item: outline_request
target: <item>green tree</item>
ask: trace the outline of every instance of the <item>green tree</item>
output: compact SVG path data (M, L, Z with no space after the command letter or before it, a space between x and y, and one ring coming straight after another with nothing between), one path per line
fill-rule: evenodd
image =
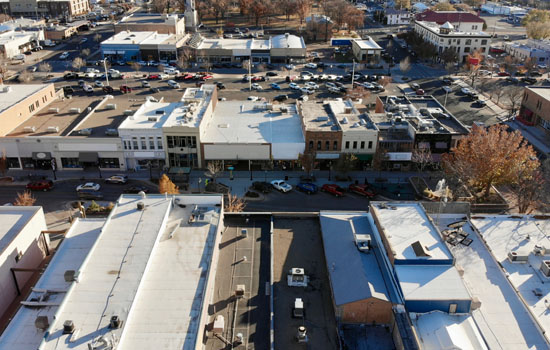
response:
M458 60L458 56L457 51L450 47L443 50L443 51L440 55L440 57L445 64L452 63L456 63Z

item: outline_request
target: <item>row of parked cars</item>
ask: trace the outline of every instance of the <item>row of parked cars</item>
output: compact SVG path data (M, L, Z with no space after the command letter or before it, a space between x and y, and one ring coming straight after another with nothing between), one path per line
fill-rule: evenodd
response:
M376 191L368 184L350 184L347 189L336 184L324 184L320 187L312 182L301 182L296 186L296 190L309 194L314 194L320 191L334 195L336 197L340 197L345 196L346 193L354 193L368 198L372 198L376 195ZM270 183L264 182L254 182L252 186L254 190L264 193L269 193L273 189L285 193L289 192L294 188L284 180L274 180Z

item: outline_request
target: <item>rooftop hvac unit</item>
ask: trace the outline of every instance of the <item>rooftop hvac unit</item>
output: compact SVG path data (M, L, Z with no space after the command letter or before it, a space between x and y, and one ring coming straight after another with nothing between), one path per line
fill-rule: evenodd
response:
M73 282L78 280L78 273L74 270L66 270L64 274L64 278L66 282Z
M344 110L344 113L347 114L351 114L352 112L352 107L346 106Z
M58 113L59 113L59 108L49 108L49 112Z
M7 93L12 91L12 87L8 85L9 86L6 86L2 89L4 90L2 91Z
M118 132L117 129L108 129L105 131L105 135L110 136L118 136Z
M348 118L346 117L345 116L342 120L342 124L348 124Z
M165 113L165 111L163 110L157 110L156 109L155 114L160 115L164 115Z
M289 109L287 108L289 107L284 106L280 107L281 114L282 113L288 113Z
M550 277L550 260L543 260L541 263L540 267L540 271L545 275L543 276Z
M63 324L63 334L70 334L74 333L75 329L74 322L71 320L66 320Z
M273 110L273 104L269 103L265 105L267 110Z
M106 109L115 110L117 106L115 105L117 104L107 104L106 107Z
M110 322L109 327L112 329L117 329L121 327L123 322L117 315L115 315L110 318Z
M240 284L236 286L235 295L236 297L240 298L244 297L245 290L245 286L244 284Z
M49 328L49 321L47 316L37 316L35 320L35 327L40 330L45 331Z
M124 115L129 116L134 114L134 111L132 110L125 110L123 113Z
M138 202L137 205L137 210L144 210L144 203L142 202Z
M46 131L50 133L55 133L59 132L59 127L57 126L51 126L47 127Z
M148 119L148 121L152 122L156 122L158 121L158 117L154 116L149 116Z
M528 260L528 253L524 253L516 251L511 251L508 253L508 257L509 261L514 262L521 262L519 263L527 262Z
M223 316L221 315L217 315L214 321L213 328L213 332L217 334L219 334L223 333L225 326L225 321Z
M357 248L360 252L364 252L368 253L370 251L371 245L371 236L368 234L356 234L355 237L356 244Z
M88 128L86 128L79 131L80 136L81 135L91 135L92 133L92 129Z
M328 121L329 119L329 117L327 116L320 116L316 119L319 121Z
M69 111L70 113L77 114L81 113L81 109L79 108L70 108Z
M218 128L228 128L229 126L229 124L225 123L221 124L218 124Z
M36 130L35 126L26 126L28 127L24 127L23 130L26 133L34 133Z

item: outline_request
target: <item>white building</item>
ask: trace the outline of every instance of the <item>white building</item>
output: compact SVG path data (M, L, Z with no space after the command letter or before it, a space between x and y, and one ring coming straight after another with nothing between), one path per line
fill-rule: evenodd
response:
M475 51L479 52L484 56L488 54L491 40L491 35L481 31L474 31L466 32L458 30L451 23L447 22L441 25L431 22L426 22L416 20L414 29L424 40L433 44L437 49L440 54L447 48L451 48L457 52L459 62L465 62L466 58ZM464 24L459 27L464 27Z
M21 294L23 287L33 276L32 272L12 271L12 268L22 268L33 269L39 267L46 255L49 255L49 236L41 233L47 229L43 208L34 206L30 207L18 206L0 206L0 259L0 315L4 315L4 313L17 296Z
M9 30L0 34L0 51L5 57L9 59L15 56L30 50L34 46L38 46L39 41L44 40L44 34L43 30L29 31L21 31Z
M351 41L352 47L352 51L356 60L359 62L374 63L378 63L380 59L382 48L369 36L364 39L354 39Z
M481 11L494 15L503 15L508 16L514 14L518 14L525 13L525 15L528 11L520 7L506 5L502 3L488 2L481 5Z
M550 41L544 40L529 39L526 44L514 43L505 43L504 50L511 56L523 61L528 58L538 65L546 65L550 64Z
M385 15L387 19L387 25L405 25L410 23L412 17L412 13L407 10L397 10L392 8L385 11Z
M481 32L485 23L483 19L473 13L458 11L439 11L427 10L415 15L415 20L431 24L440 26L447 22L448 22L453 26L454 30L469 33Z
M208 319L208 306L213 297L223 219L223 199L221 195L180 195L176 196L152 195L124 195L118 199L108 219L83 219L75 222L34 289L0 338L0 348L14 350L40 349L45 350L134 349L203 349L202 339Z

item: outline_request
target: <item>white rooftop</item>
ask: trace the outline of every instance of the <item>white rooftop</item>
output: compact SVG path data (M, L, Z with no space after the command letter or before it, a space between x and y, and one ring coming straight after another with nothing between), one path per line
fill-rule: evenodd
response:
M174 108L162 126L166 127L180 127L198 128L206 112L211 105L212 101L213 93L216 89L216 85L206 84L198 88L187 88L184 93L180 102L173 104Z
M530 310L546 333L550 335L550 278L546 277L539 269L544 260L550 262L550 219L536 219L531 216L506 216L473 216L472 223L483 237L495 258L501 265L507 275L508 279L526 302ZM512 263L507 257L510 251L515 251L520 255L528 255L528 263ZM544 247L549 250L545 255L533 253L535 246ZM535 290L539 292L541 296L535 295Z
M102 340L116 344L116 349L195 349L195 344L202 334L199 330L202 317L205 291L213 286L207 284L221 215L220 208L222 197L218 195L178 196L149 195L143 198L138 195L125 195L120 197L98 237L99 224L81 233L81 248L68 264L63 258L68 252L61 248L48 267L45 276L52 271L58 271L51 289L63 289L64 300L57 311L55 320L51 317L48 335L34 327L34 314L29 316L27 310L23 320L14 324L15 329L4 336L13 346L8 349L28 349L37 348L36 344L29 346L27 338L43 338L43 350L80 349L87 350L92 346L100 346ZM78 282L73 282L69 290L62 273L71 268L78 271ZM75 328L73 335L62 335L65 320L73 320ZM113 329L108 326L112 316L118 316L123 322L121 328ZM137 202L145 203L144 211L137 209ZM58 305L63 297L48 300Z
M44 336L44 332L36 328L35 323L37 316L47 316L51 325L54 321L53 318L71 285L69 282L65 282L64 273L68 270L78 270L99 235L105 219L77 219L72 225L47 268L35 286L34 291L25 301L39 301L41 296L45 301L42 307L34 307L22 306L12 320L0 338L0 349L21 350L38 349ZM45 290L56 291L44 293ZM50 304L45 304L46 300Z
M0 253L2 253L17 236L35 214L42 210L42 208L38 206L31 206L27 207L17 206L0 206ZM40 232L36 232L37 238Z
M175 35L171 34L160 34L155 32L154 34L144 39L140 44L143 45L151 44L156 45L161 44L167 40L173 37L175 37Z
M454 265L395 265L395 270L404 295L405 300L470 300L471 297Z
M51 85L49 84L15 84L11 85L0 85L0 113L11 107L17 103L38 92L43 89L45 89Z
M450 314L438 311L423 314L413 313L409 315L420 340L421 348L425 350L459 349L464 350L487 350L488 348L476 324L471 315L463 314Z
M130 44L137 45L141 44L144 40L148 38L157 32L151 31L145 31L141 32L133 31L122 31L101 42L101 45L126 45Z
M366 234L371 235L372 242L376 245L374 234L375 229L369 220L370 213L354 213L320 212L320 220L327 267L329 272L335 305L341 305L369 298L375 298L386 301L394 301L386 287L382 272L373 251L367 253L358 251L355 241L355 234Z
M354 40L357 45L362 49L377 50L382 50L382 48L370 37L367 38L369 39L360 40L362 39L356 39Z
M420 260L448 260L452 261L453 257L449 250L443 242L439 233L419 203L386 203L385 208L383 202L373 202L371 207L373 208L372 214L377 217L383 229L383 233L386 237L397 260L409 261ZM418 256L415 252L412 243L419 242L427 256Z
M237 50L249 50L254 49L258 50L261 49L265 50L269 50L270 48L269 40L247 39L237 39L215 38L204 38L201 42L197 49L214 49Z
M304 137L302 132L300 119L296 111L295 105L285 105L289 112L285 113L266 109L267 104L262 102L244 101L222 101L217 103L213 116L204 127L204 135L201 135L201 142L210 143L255 144L272 143L272 154L275 159L295 159L304 148Z
M456 267L460 266L464 270L463 279L472 297L477 298L481 304L479 308L473 311L472 315L490 349L550 349L549 344L541 333L516 292L491 254L470 225L466 224L461 229L470 235L467 237L473 240L469 247L459 244L450 247L456 260ZM464 219L464 215L442 214L438 216L440 229L446 229L447 225ZM508 244L504 233L501 239L503 243ZM526 278L533 275L525 275Z
M132 116L128 116L119 126L118 129L154 129L161 128L169 116L179 103L167 103L146 101Z
M288 34L281 34L271 38L271 44L272 48L296 48L305 49L306 47L303 37L299 37L294 35Z

